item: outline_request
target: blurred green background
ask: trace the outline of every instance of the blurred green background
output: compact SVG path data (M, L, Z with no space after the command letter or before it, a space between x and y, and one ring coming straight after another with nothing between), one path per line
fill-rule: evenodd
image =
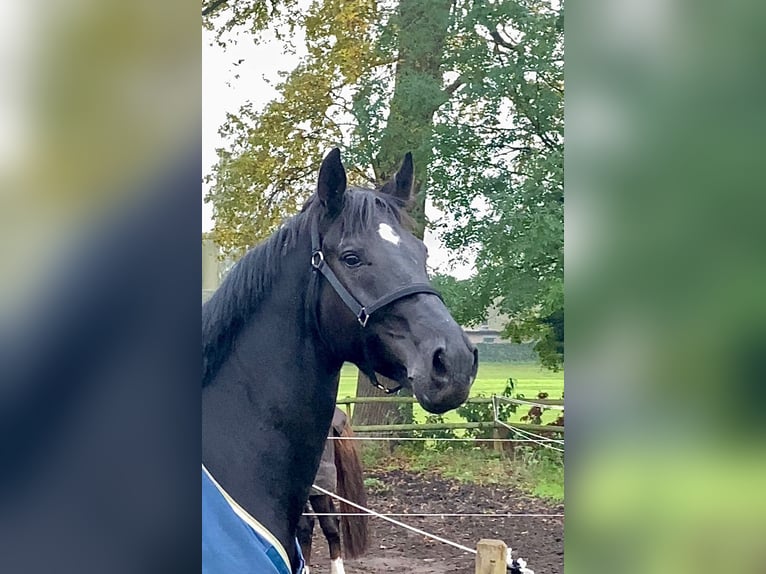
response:
M514 382L514 396L521 393L528 399L533 399L541 392L548 393L550 399L560 399L564 394L564 371L555 372L543 367L538 363L530 362L517 363L513 362L480 362L479 370L470 396L481 396L501 395L510 377ZM358 370L354 365L348 363L342 368L338 394L338 398L353 397L356 393ZM542 419L544 424L554 421L561 412L556 410L545 410ZM443 415L445 422L458 422L464 420L454 410ZM413 407L415 420L422 421L427 413L416 403ZM509 420L518 421L529 409L519 408Z
M761 537L766 528L763 358L766 354L766 262L763 233L766 210L762 169L766 121L763 30L766 8L764 2L629 2L567 2L566 180L567 438L566 572L578 574L638 572L689 573L712 571L766 572L766 552Z

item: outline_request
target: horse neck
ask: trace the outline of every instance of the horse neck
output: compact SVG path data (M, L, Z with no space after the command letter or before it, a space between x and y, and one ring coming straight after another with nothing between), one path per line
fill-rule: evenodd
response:
M203 388L202 400L203 422L203 462L222 487L246 510L278 538L295 564L295 531L317 469L332 418L341 363L333 358L314 337L306 319L306 296L311 273L307 257L288 256L283 259L282 273L274 282L269 295L239 334L229 355L210 384Z

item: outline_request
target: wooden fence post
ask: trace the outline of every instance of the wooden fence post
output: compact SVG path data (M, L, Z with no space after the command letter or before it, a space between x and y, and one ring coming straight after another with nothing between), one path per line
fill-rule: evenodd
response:
M503 453L504 449L503 443L500 441L503 437L503 433L498 425L493 428L492 435L493 439L495 439L493 443L493 450L501 454Z
M477 543L477 551L475 567L475 574L506 574L507 563L506 559L507 547L503 540L483 539Z

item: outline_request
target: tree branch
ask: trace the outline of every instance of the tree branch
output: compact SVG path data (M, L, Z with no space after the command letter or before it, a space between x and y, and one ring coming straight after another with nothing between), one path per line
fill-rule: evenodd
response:
M548 87L559 95L563 97L564 93L563 89L559 87L554 85L553 83L543 76L540 77L540 78L542 82L546 84Z
M445 87L443 91L447 96L451 96L455 91L465 84L465 79L461 74L456 80L446 87Z
M390 65L398 63L399 59L397 56L393 58L385 59L380 59L373 62L370 66L371 68L383 66Z
M348 171L357 175L369 184L376 186L378 182L373 179L370 179L368 173L363 170L356 167L347 167L347 171Z
M202 17L208 16L214 12L223 5L226 4L226 0L212 0L207 7L202 10Z
M511 50L516 51L519 49L518 45L514 44L510 41L503 38L497 30L492 30L494 31L490 31L490 35L495 43L499 46L502 46Z
M520 85L515 85L510 87L515 96L514 102L517 109L532 125L535 129L535 135L538 136L543 143L547 147L552 150L557 151L560 147L557 143L550 139L546 133L542 128L539 117L530 110L525 100L519 90Z

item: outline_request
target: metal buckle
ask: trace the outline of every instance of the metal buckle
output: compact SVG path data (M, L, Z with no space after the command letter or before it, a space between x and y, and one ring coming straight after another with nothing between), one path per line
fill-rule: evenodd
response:
M323 265L324 259L323 253L321 250L314 251L311 256L311 264L314 269L319 269Z
M383 392L388 395L395 394L404 387L400 385L392 389L386 387L379 382L377 380L371 384Z
M357 317L357 318L362 327L366 327L366 325L369 319L369 315L364 307L363 306L359 313Z
M365 372L371 384L383 392L388 395L394 394L403 388L401 384L392 389L387 388L378 381L374 371L370 369L369 373Z

